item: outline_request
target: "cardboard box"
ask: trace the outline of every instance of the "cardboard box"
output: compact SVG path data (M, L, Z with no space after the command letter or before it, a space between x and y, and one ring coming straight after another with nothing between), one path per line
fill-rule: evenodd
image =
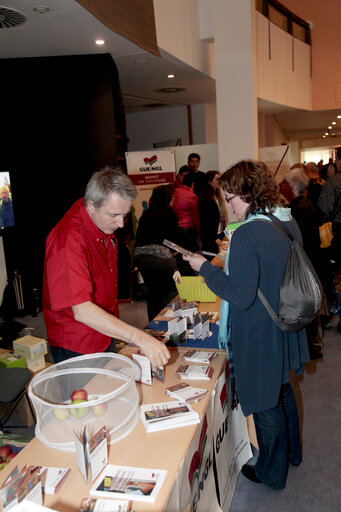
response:
M28 359L35 359L44 355L47 354L47 345L45 339L39 338L29 335L23 337L13 341L13 348L15 353L23 356Z
M19 355L11 353L6 353L1 355L0 360L0 367L3 368L8 368L21 367L25 368L26 364L25 362L25 358Z
M33 359L30 359L26 358L26 368L33 372L36 372L46 367L45 357L43 356L38 357Z

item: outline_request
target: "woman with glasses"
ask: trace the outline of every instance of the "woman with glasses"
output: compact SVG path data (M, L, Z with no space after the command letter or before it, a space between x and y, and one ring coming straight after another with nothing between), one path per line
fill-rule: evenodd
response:
M270 212L283 221L295 238L302 242L299 229L288 208L281 207L278 187L264 163L252 161L241 161L225 172L220 180L226 202L238 219L245 222L234 231L231 241L225 271L213 265L199 254L189 258L184 256L191 266L203 276L209 288L221 298L219 345L228 349L230 369L234 369L235 401L239 401L245 417L253 413L259 447L259 455L255 465L245 464L242 469L244 476L253 482L265 484L276 490L285 488L289 463L297 467L302 461L298 414L294 395L289 382L291 369L300 374L303 370L303 363L309 361L305 330L297 332L283 332L272 320L257 294L258 286L273 307L277 311L281 283L287 264L290 248L287 238L275 227L267 216Z

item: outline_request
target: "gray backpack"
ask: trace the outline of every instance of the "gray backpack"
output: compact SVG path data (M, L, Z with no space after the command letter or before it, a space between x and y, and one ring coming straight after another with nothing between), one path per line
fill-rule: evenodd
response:
M285 273L281 284L278 311L277 315L259 288L257 294L273 320L283 331L298 331L307 326L319 313L321 308L323 293L322 285L310 260L300 243L294 239L284 224L276 216L269 214L270 221L263 220L266 222L273 222L274 226L288 239L291 244L291 248Z

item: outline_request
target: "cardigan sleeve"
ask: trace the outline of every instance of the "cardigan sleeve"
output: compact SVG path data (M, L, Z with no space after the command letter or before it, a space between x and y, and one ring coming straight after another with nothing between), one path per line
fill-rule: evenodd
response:
M257 252L251 250L242 238L235 233L231 246L229 262L229 275L226 275L224 271L208 262L204 262L200 270L200 274L204 277L209 288L221 298L227 301L237 307L244 310L249 308L254 302L257 296L259 277L259 260Z

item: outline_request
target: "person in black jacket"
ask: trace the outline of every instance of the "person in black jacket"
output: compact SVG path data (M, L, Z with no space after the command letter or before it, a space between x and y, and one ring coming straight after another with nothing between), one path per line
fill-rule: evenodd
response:
M201 249L210 252L217 254L220 248L220 241L224 236L223 231L227 223L227 212L222 195L219 183L220 172L212 170L206 173L207 181L206 185L202 191L202 196L199 201L200 221L200 229ZM210 260L214 257L208 256L207 259Z
M149 203L149 207L142 215L139 221L136 235L135 264L141 273L147 289L147 307L149 322L159 313L159 311L164 307L174 298L177 293L173 275L177 268L177 262L171 251L163 245L163 240L167 239L175 243L179 243L178 221L177 216L171 206L173 196L173 192L169 186L158 186L153 191Z

